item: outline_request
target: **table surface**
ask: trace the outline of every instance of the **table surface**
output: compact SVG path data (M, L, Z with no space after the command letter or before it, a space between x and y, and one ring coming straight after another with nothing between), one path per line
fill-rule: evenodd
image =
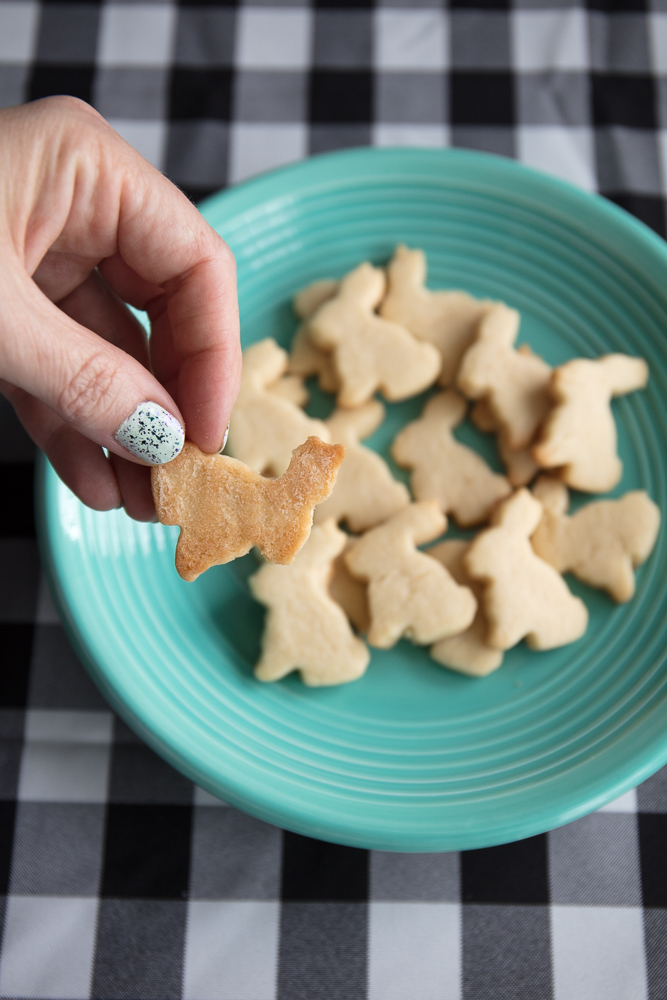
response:
M40 570L32 515L33 449L6 404L0 407L0 635L3 669L0 675L0 998L192 998L196 1000L357 1000L543 1000L665 1000L667 987L667 768L606 809L553 832L503 847L454 854L401 855L339 847L278 830L214 800L156 757L109 710L68 645ZM268 168L314 153L354 145L459 145L512 156L612 198L664 236L667 181L667 0L559 0L456 0L448 7L435 0L313 0L256 0L252 3L0 0L0 107L55 93L71 93L95 105L121 134L195 199Z

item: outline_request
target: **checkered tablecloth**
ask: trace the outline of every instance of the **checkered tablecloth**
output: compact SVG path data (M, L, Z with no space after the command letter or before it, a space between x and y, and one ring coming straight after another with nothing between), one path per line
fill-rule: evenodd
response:
M6 405L0 411L0 997L255 1000L649 1000L667 999L667 769L609 807L566 827L516 844L459 854L399 855L332 846L268 826L210 798L156 757L108 709L71 650L48 595L37 556L32 510L33 450ZM320 151L360 144L461 145L506 154L607 195L664 235L667 180L667 0L514 0L418 0L254 0L250 2L51 2L0 0L0 106L55 93L72 93L94 104L128 140L194 198L257 172Z

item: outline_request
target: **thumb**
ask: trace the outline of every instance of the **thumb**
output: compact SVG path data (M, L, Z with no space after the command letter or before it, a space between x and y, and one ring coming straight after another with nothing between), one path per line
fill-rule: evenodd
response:
M185 439L184 424L178 408L169 394L143 365L125 352L73 320L47 299L30 279L15 272L10 286L0 290L5 302L0 320L0 377L42 401L82 435L121 457L147 464L163 464L179 454Z

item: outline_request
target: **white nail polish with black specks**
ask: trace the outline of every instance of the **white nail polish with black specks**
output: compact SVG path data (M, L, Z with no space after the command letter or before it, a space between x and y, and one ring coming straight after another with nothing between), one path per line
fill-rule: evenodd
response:
M161 406L151 401L140 403L132 414L123 422L114 434L115 440L136 457L155 465L167 463L179 455L185 440L185 432L179 421L170 413Z
M224 433L222 445L218 453L222 453L224 450L228 439L229 433L229 426L230 428L229 422Z

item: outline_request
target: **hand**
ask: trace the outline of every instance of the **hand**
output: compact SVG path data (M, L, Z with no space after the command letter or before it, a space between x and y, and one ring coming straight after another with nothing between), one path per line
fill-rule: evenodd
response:
M0 391L10 400L29 435L44 450L60 477L86 505L101 511L124 505L129 515L142 521L155 518L148 467L177 454L185 432L205 453L219 451L238 388L241 362L234 258L228 248L182 193L135 151L89 106L73 98L58 97L0 111ZM150 342L125 303L147 311L152 327ZM154 403L139 436L137 406Z

